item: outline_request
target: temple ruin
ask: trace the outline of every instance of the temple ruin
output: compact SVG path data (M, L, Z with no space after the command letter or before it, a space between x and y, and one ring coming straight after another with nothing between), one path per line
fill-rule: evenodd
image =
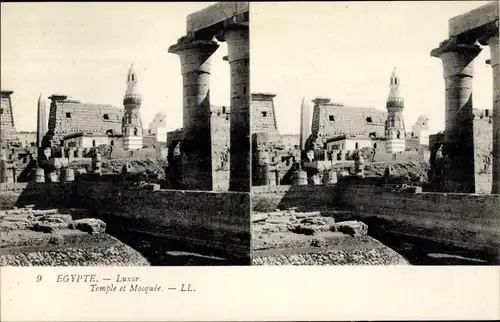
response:
M231 81L230 132L230 190L250 192L250 127L249 52L249 2L227 2L215 4L207 8L189 15L186 20L186 35L178 39L177 43L171 46L168 51L180 57L184 99L183 114L183 136L180 150L182 155L182 171L190 178L184 178L184 184L186 188L200 190L214 190L214 162L211 151L217 145L216 138L211 136L210 74L211 66L211 57L219 46L213 39L228 42L228 61L230 65Z
M499 21L499 2L492 2L483 6L449 20L449 38L440 43L439 47L432 50L430 55L441 59L443 64L443 74L445 81L446 100L443 156L448 161L444 167L444 181L443 190L469 192L475 192L475 173L474 160L475 150L474 129L473 94L474 61L482 49L480 45L489 47L491 54L490 64L493 72L493 98L492 125L493 131L492 172L492 193L500 193L500 76Z

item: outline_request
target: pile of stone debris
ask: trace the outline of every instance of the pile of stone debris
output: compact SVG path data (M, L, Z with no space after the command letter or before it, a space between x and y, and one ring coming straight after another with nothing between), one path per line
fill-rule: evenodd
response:
M33 205L26 207L0 211L0 265L23 266L74 266L125 265L149 265L148 261L137 252L110 235L106 234L106 225L102 220L94 218L84 218L74 220L71 214L60 212L56 209L42 210L33 209Z
M284 211L263 212L259 213L255 211L252 215L252 228L253 248L252 265L382 265L409 264L405 258L393 250L368 235L368 226L360 221L350 220L344 220L353 216L351 212L330 210L327 214L319 211L305 212L297 212L295 208ZM342 221L336 222L335 218Z
M304 212L296 212L296 208L292 208L285 211L277 211L266 213L260 213L256 212L252 213L252 229L254 233L263 234L284 231L292 232L297 234L310 235L316 235L321 232L332 231L338 231L350 235L354 237L367 235L368 229L367 225L361 222L352 220L348 221L335 222L335 218L329 213L327 217L323 216L320 211Z
M101 220L93 218L89 218L74 220L70 214L61 214L57 209L41 210L33 209L33 206L28 206L20 209L16 208L11 210L0 210L0 231L5 232L19 230L29 230L47 233L51 233L58 230L75 229L94 234L104 233L107 225Z

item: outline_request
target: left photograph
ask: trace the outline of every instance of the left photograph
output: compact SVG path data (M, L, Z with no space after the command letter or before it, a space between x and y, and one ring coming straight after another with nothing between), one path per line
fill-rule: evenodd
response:
M249 2L168 3L1 3L1 81L0 240L0 266L197 266L250 265L250 165Z

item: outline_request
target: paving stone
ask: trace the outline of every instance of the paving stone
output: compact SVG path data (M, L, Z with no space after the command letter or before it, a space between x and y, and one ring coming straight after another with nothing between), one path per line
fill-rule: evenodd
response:
M262 213L252 213L251 216L251 222L259 222L264 221L269 217L268 214Z

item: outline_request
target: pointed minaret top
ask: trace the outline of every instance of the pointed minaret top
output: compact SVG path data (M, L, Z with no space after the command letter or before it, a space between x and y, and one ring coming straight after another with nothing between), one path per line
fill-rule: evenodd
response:
M400 84L400 79L396 72L396 68L395 66L391 74L390 83L390 89L389 98L399 98L400 96L399 90Z
M137 90L137 75L134 69L134 65L132 63L129 68L129 69L127 77L127 90L126 94L136 94Z

